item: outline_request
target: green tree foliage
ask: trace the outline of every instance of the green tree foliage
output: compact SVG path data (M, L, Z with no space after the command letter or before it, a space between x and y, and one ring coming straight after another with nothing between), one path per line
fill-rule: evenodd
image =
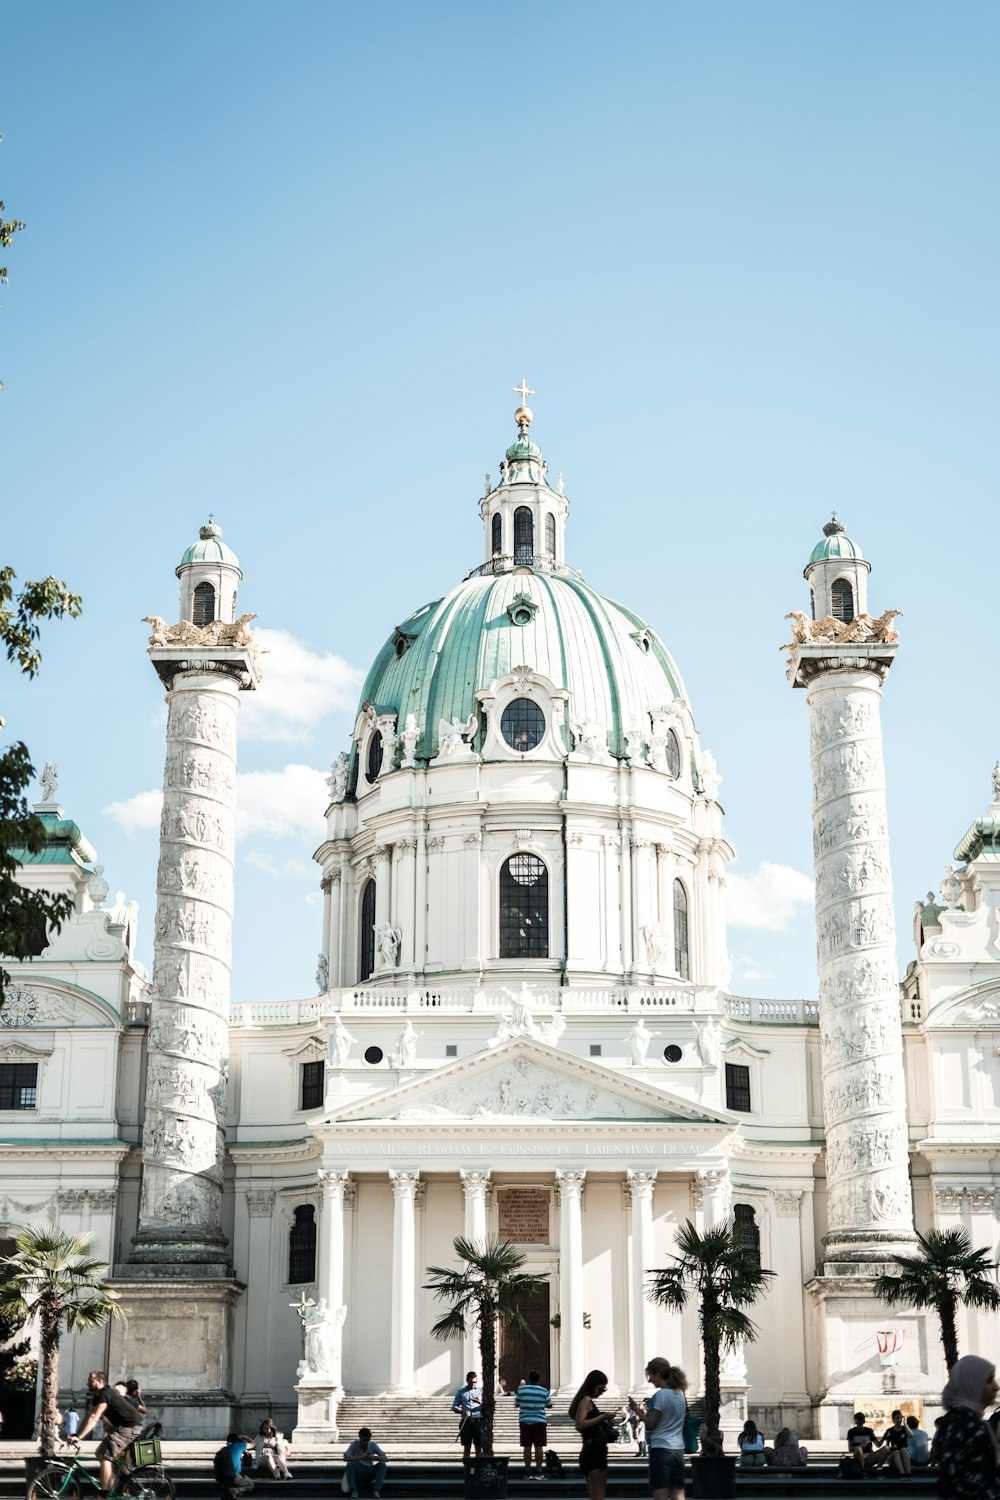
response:
M123 1316L118 1293L103 1279L108 1265L88 1255L94 1237L90 1234L74 1236L53 1225L29 1225L16 1236L14 1253L0 1259L0 1317L26 1322L37 1317L42 1371L40 1451L47 1456L55 1452L59 1414L57 1403L59 1347L63 1330L87 1330L103 1326L110 1318Z
M34 938L49 927L57 931L72 909L72 896L25 889L17 883L18 850L39 854L45 847L45 830L43 822L30 812L25 793L35 772L26 746L18 741L0 749L0 954L22 962L31 956ZM26 582L19 592L15 589L15 573L11 567L0 568L0 639L9 662L28 677L34 677L42 665L38 643L43 619L79 616L82 602L60 579L50 578ZM9 978L7 971L0 967L0 1007Z
M25 1320L0 1314L0 1389L21 1389L21 1371L30 1347L30 1339L18 1340L17 1335L24 1329Z
M877 1296L888 1304L933 1309L939 1314L941 1340L948 1371L959 1359L957 1329L957 1309L960 1304L982 1310L995 1311L1000 1309L1000 1294L996 1282L998 1263L990 1259L988 1249L973 1250L970 1237L963 1227L917 1233L918 1251L915 1255L896 1254L886 1258L900 1269L898 1274L882 1274L876 1280L874 1289Z
M722 1453L723 1449L719 1423L721 1402L720 1353L756 1339L757 1328L743 1309L754 1305L768 1286L775 1273L760 1266L758 1252L738 1241L733 1219L701 1235L689 1219L678 1233L679 1254L672 1257L673 1265L663 1269L648 1271L648 1297L659 1305L680 1311L692 1295L696 1297L704 1363L705 1412L702 1451L707 1455Z
M477 1242L460 1236L454 1240L454 1250L461 1264L459 1269L427 1267L428 1281L424 1287L452 1306L431 1328L432 1337L442 1340L462 1338L470 1327L477 1335L482 1369L482 1449L485 1454L493 1453L498 1326L502 1325L533 1336L519 1309L522 1301L538 1292L546 1283L545 1278L521 1272L526 1257L514 1246L494 1236Z

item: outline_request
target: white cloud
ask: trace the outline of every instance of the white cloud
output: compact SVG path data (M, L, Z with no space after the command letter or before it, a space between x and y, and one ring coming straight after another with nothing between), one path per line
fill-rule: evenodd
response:
M237 777L237 838L243 838L254 834L305 835L318 842L324 835L324 813L330 799L324 773L306 765L291 764L278 771L243 773ZM161 791L144 791L126 800L109 805L103 810L113 818L130 834L159 826L162 797Z
M726 906L728 926L771 931L784 931L797 915L796 909L805 904L811 904L814 898L814 885L810 877L792 867L764 861L757 870L747 875L727 873Z
M142 830L159 827L162 804L162 791L153 790L139 793L124 801L113 803L103 809L104 813L108 814L118 822L129 835Z
M273 877L283 879L309 879L318 878L319 871L316 864L293 858L277 862L268 855L257 850L251 850L242 857L244 863Z
M332 711L355 708L364 675L338 656L328 653L317 653L286 631L262 629L254 633L255 642L264 653L261 660L262 682L255 692L242 695L240 709L240 733L248 738L287 741L308 739L315 725Z
M773 971L762 968L754 962L737 957L734 961L734 969L740 980L747 982L760 982L773 979L776 977Z

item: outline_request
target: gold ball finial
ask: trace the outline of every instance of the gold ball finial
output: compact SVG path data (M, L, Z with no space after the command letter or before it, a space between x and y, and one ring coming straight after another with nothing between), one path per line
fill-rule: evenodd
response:
M521 405L515 412L515 421L523 434L530 426L533 419L533 414L530 408Z

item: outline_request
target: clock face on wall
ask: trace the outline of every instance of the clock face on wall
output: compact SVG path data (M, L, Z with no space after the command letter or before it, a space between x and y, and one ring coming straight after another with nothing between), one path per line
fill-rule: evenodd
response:
M0 1011L0 1020L9 1027L31 1024L37 1010L37 1002L35 997L30 991L20 988L9 988Z

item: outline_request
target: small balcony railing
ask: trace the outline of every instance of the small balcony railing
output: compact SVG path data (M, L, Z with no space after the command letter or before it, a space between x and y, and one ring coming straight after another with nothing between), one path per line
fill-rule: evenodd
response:
M551 554L517 553L513 555L498 555L468 572L465 578L470 578L508 573L518 568L527 568L534 571L551 573L560 576L567 576L582 580L583 576L580 571L564 563L557 562Z

